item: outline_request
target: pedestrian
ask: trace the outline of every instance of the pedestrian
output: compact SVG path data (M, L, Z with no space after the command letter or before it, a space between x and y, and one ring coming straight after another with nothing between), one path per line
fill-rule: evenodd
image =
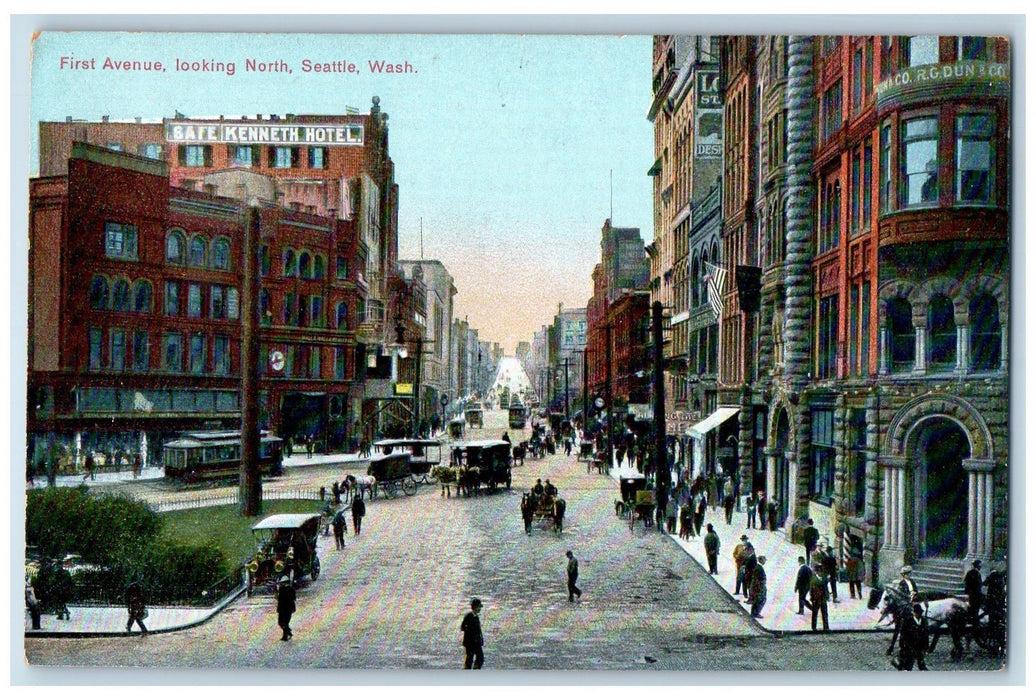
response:
M667 501L665 514L666 518L666 527L668 534L674 534L676 530L677 510L676 498L671 498Z
M805 549L805 558L807 563L811 565L811 555L819 540L819 532L815 526L813 521L810 517L807 521L807 526L803 531L803 542Z
M746 515L747 519L746 524L746 528L751 529L756 527L757 500L754 493L750 493L746 501Z
M524 526L524 530L527 535L531 535L533 514L532 495L530 494L524 494L522 498L521 507L521 512Z
M702 493L699 498L695 515L694 522L695 534L700 537L706 514L707 504L706 494Z
M906 565L901 568L901 579L897 584L900 591L908 602L912 603L915 602L917 591L916 583L911 579L912 570L912 566Z
M812 577L812 571L805 561L805 557L799 556L798 561L799 567L797 572L794 590L797 594L798 600L798 609L797 614L803 614L806 607L812 608L807 599L810 589L810 585Z
M768 504L764 492L760 491L757 498L758 525L759 529L767 529Z
M758 560L754 547L750 541L746 543L745 555L742 566L744 572L742 582L742 591L745 601L749 599L753 577Z
M855 546L851 546L846 564L846 575L850 591L850 597L862 599L862 573L863 565L861 553Z
M25 585L25 603L31 619L31 628L34 630L41 630L41 607L30 578L26 578Z
M776 500L770 500L767 505L767 522L771 532L775 532L778 526L777 521L778 504Z
M141 473L141 457L138 452L133 459L133 477L138 478Z
M282 634L281 641L287 641L291 639L293 635L290 625L292 615L296 610L296 592L287 576L283 576L279 581L279 585L276 597L276 607L278 615L278 625L282 630Z
M977 625L980 609L983 602L982 587L981 560L975 560L970 570L965 574L963 582L964 590L969 602L968 617L972 625Z
M616 463L621 470L622 464L626 453L626 449L624 444L619 444L616 450Z
M928 645L928 637L927 622L923 614L923 610L920 604L915 603L911 607L910 613L905 615L900 630L898 660L892 660L892 665L900 671L912 671L916 661L918 670L923 671L928 670L925 662L924 655Z
M138 581L135 581L127 587L125 594L125 598L128 614L128 619L126 627L127 633L130 632L134 621L139 625L142 635L146 635L148 631L143 621L147 616L146 602L143 587Z
M360 535L361 530L361 521L365 514L365 506L361 494L357 494L354 498L351 508L354 528L354 536Z
M725 520L728 525L732 524L732 517L734 510L735 501L732 493L728 493L724 498L723 504Z
M707 523L707 532L704 539L704 545L708 563L709 573L714 575L718 574L717 562L720 545L719 535L715 532L712 523Z
M88 478L91 480L95 480L94 472L95 464L92 453L88 453L84 462L85 472L84 477L84 481Z
M339 485L337 481L333 481L332 486L332 492L333 502L336 506L341 504L341 490Z
M571 456L572 448L572 440L568 435L564 439L564 444L565 452L566 456Z
M567 568L568 594L569 603L573 601L573 593L576 597L581 599L581 589L575 585L579 575L578 566L578 561L570 550L565 553L568 560Z
M483 650L484 642L479 616L482 606L480 598L473 598L470 605L471 609L463 618L460 629L463 635L462 644L465 650L464 669L477 670L482 668L484 660L484 654Z
M312 458L313 454L313 450L314 442L313 438L308 435L305 439L305 443L307 455L307 458Z
M827 586L822 574L822 568L819 562L813 565L812 575L809 589L810 607L812 612L811 619L811 625L813 632L817 631L817 624L818 614L822 617L823 631L829 631L828 609L827 602L828 593Z
M751 604L751 614L753 618L762 618L761 613L767 599L767 585L766 573L764 567L766 560L766 556L759 556L758 561L753 570L749 600Z
M734 594L736 596L740 593L743 583L743 564L747 549L748 541L748 536L744 534L740 537L740 541L735 547L733 551L733 557L735 565L736 583Z
M838 574L838 561L834 554L832 546L828 546L821 562L830 587L832 603L838 604L837 590Z
M347 527L346 520L342 509L338 509L332 521L332 526L334 534L336 549L341 550L345 548L344 535Z

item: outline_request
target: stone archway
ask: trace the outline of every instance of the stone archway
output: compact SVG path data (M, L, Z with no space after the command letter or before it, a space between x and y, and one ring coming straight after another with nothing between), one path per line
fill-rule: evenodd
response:
M913 455L908 461L912 468L911 485L913 493L912 523L909 535L915 547L918 558L938 558L963 559L967 553L967 527L961 527L967 522L968 500L968 477L963 465L970 455L970 444L960 425L949 418L936 416L921 420L912 434L909 452Z

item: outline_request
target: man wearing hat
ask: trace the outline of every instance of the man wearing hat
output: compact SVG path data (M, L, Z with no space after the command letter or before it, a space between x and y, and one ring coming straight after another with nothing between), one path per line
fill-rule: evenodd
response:
M833 550L833 546L827 546L826 551L821 560L822 566L827 577L831 593L831 602L838 603L837 591L838 573L838 562Z
M901 579L898 584L899 589L909 602L913 603L917 593L917 587L915 583L910 577L912 570L912 566L906 565L901 568Z
M733 558L735 563L736 581L736 587L734 593L735 596L740 593L743 581L743 572L742 567L748 542L748 536L744 534L740 537L740 541L735 547L733 551Z
M982 587L981 560L975 560L971 569L965 574L963 583L965 592L969 601L969 606L968 617L972 625L976 625L978 621L979 613L983 600Z
M577 587L576 583L579 574L578 569L578 561L574 556L571 550L565 552L568 560L567 568L568 590L568 598L569 602L573 602L573 595L581 599L581 589Z
M762 618L761 612L767 600L767 596L766 573L763 565L767 562L766 557L761 555L753 569L751 581L751 587L749 601L751 604L751 614L753 618Z
M464 617L461 626L463 637L462 644L465 650L464 670L477 670L482 668L484 659L483 647L484 643L479 616L482 605L479 598L473 598L470 605L471 609Z
M823 631L829 631L828 611L827 600L828 594L827 587L822 575L822 568L820 562L814 562L809 589L810 605L812 612L811 626L813 631L817 631L817 626L818 612L822 618Z
M807 597L810 591L810 586L813 574L809 566L806 564L805 557L799 555L798 560L799 568L796 575L795 590L798 596L798 614L804 614L804 609L808 607L812 609L811 604L807 601Z
M290 625L291 618L296 609L296 592L288 577L285 576L280 579L276 598L278 618L278 624L282 630L282 634L281 641L288 641L293 635Z

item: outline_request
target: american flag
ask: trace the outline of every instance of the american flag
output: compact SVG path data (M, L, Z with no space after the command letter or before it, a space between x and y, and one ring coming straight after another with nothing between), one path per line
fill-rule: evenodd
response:
M727 273L725 269L706 262L705 265L708 272L706 276L708 301L716 318L720 317L722 306L721 296L725 287L725 279Z

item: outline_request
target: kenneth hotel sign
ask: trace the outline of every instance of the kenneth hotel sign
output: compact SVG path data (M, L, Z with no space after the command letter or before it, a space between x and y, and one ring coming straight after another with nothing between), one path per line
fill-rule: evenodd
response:
M287 122L270 124L219 122L173 122L165 123L166 138L168 142L183 143L231 143L291 146L296 145L357 146L363 145L363 127L359 124L303 124Z

